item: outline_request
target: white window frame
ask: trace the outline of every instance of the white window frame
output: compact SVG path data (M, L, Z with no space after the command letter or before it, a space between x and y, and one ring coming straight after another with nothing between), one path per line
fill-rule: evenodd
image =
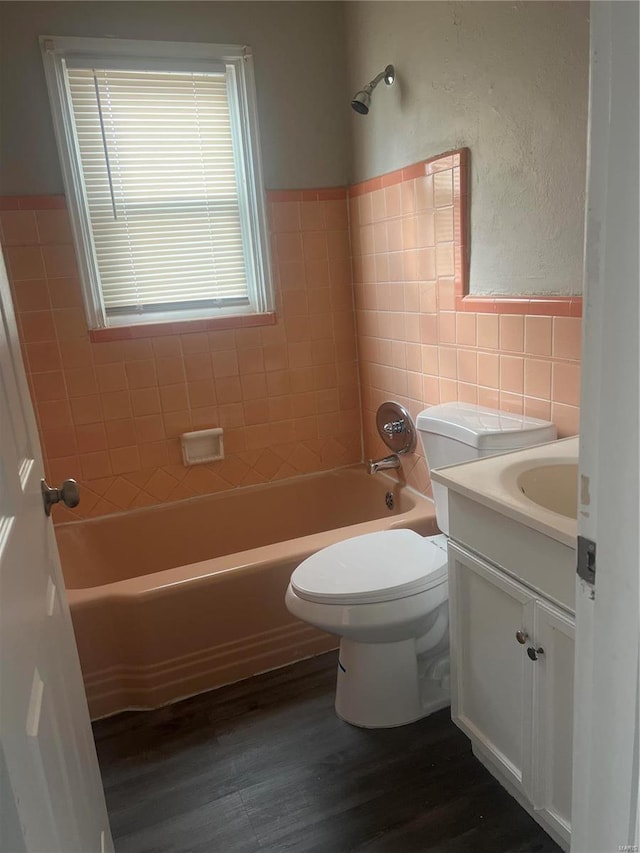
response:
M238 45L147 41L74 37L40 36L40 42L55 131L89 327L95 329L126 325L169 322L231 315L267 313L273 311L273 294L265 196L261 162L252 53L250 47ZM198 72L226 69L239 194L247 199L240 206L249 302L247 306L193 308L177 311L162 311L108 316L104 306L71 99L65 72L65 64L88 67L97 66L135 70L189 71Z

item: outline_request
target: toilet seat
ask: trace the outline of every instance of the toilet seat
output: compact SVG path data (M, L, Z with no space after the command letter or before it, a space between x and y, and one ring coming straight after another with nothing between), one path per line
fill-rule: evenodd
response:
M376 532L342 541L313 554L299 565L291 577L291 588L301 599L322 604L354 605L385 602L408 597L440 585L447 581L446 536L424 538L408 528Z

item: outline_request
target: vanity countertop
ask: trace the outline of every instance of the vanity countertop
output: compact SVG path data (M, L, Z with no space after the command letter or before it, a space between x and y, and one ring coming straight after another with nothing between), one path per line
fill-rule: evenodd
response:
M475 460L434 470L430 473L433 480L522 524L572 548L576 548L577 522L575 518L546 507L526 496L521 485L525 473L539 469L541 479L550 471L549 475L558 478L557 485L566 491L573 488L578 460L578 436L507 453ZM554 491L558 491L554 484L546 490L552 499ZM574 477L571 481L562 482L563 477Z

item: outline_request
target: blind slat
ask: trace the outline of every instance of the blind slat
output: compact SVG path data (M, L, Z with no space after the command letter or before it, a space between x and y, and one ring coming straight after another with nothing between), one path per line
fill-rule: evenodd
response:
M211 300L246 300L248 289L226 79L223 73L178 73L125 71L73 68L67 72L104 302L108 310Z

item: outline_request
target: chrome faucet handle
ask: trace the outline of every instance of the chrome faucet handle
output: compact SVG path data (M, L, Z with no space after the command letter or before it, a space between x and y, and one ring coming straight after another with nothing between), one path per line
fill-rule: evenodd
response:
M376 429L384 444L393 452L399 454L405 454L414 452L416 445L416 428L409 412L401 404L391 401L386 401L379 406L376 413Z
M389 422L384 424L382 428L385 433L390 436L401 434L406 431L406 423L404 419L400 419L398 420Z

